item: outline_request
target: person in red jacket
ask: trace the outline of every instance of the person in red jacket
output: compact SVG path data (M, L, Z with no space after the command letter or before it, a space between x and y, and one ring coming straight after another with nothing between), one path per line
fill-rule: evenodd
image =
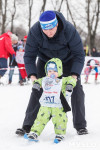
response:
M0 36L0 79L3 75L4 76L5 73L7 69L6 70L7 66L7 60L10 55L10 54L14 56L15 54L15 52L12 46L12 44L14 44L18 41L18 37L14 34L11 33L11 32L7 32L1 35Z

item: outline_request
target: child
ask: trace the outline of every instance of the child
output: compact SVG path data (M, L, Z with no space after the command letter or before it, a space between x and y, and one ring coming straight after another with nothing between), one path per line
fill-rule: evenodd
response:
M85 75L86 75L85 78L85 83L88 83L89 74L90 74L92 70L95 70L95 83L97 83L98 71L99 61L91 59L91 61L90 59L87 63L87 66L84 71Z
M21 82L20 80L20 85L24 85L22 84L21 83L22 83L26 81L27 75L25 68L24 60L23 56L24 58L24 49L23 45L19 45L17 48L18 50L16 53L16 61L19 68L20 73L22 78L22 80Z
M43 92L42 95L39 100L41 106L37 115L37 117L31 129L31 132L26 135L25 133L24 137L28 136L27 137L28 139L34 141L38 141L38 136L40 136L40 135L47 123L50 119L52 116L52 121L54 125L54 128L56 136L54 141L55 143L59 143L64 137L64 136L66 133L66 128L67 122L66 111L70 111L69 110L68 104L66 100L64 102L64 99L66 95L66 90L72 91L73 87L75 87L76 83L76 79L70 76L71 77L67 77L61 78L62 76L62 63L60 59L56 58L53 58L47 62L45 66L46 77L44 77L35 81L33 85L33 88L37 89L39 91L41 86L43 88ZM64 97L62 100L61 96L61 92L63 93ZM68 108L67 110L65 109Z

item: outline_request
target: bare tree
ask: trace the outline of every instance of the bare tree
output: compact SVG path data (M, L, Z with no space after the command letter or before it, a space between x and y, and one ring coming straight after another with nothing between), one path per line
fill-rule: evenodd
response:
M2 0L0 0L0 17L2 14Z
M40 14L45 11L46 4L47 0L43 0L43 4L40 11Z
M67 10L67 16L69 14L74 25L76 28L76 24L71 11L68 0L66 0Z
M88 35L88 44L91 50L92 48L95 44L96 33L98 26L100 11L100 0L96 0L94 4L92 0L86 0L86 5L87 3L86 9L87 17L87 21ZM91 12L92 9L92 14Z
M59 12L61 11L62 3L63 5L64 0L59 0L61 1L55 0L56 1L52 0L51 1L51 2L53 6L54 10L55 10ZM71 10L71 6L70 8L68 0L64 1L66 2L67 8L67 20L68 18L68 14L69 14L72 21L75 27L76 27L76 24L73 16Z
M64 0L58 1L60 0L54 0L56 1L52 0L51 1L51 2L53 6L54 10L60 12L61 10L62 5Z
M29 20L28 25L30 30L31 24L32 11L33 1L33 0L29 0Z
M61 0L60 7L59 5L58 12L62 11L61 10L61 8L64 0Z
M14 29L14 25L13 25L16 12L16 0L14 0L13 7L13 9L11 17L11 31L12 33Z
M7 17L6 19L7 13L7 0L5 0L1 2L4 2L4 9L0 9L2 10L2 14L1 12L2 15L2 18L1 31L3 34L5 31L5 25L6 21Z
M1 29L2 17L2 0L0 0L0 31ZM1 35L1 31L0 33Z

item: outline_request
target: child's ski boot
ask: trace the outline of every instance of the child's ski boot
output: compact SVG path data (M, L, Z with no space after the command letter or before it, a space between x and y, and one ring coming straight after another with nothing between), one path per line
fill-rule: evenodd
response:
M54 138L54 143L56 143L56 144L62 141L64 138L62 135L56 135L55 140Z
M27 135L29 141L33 141L38 142L38 138L37 140L38 136L36 133L32 132L28 134Z

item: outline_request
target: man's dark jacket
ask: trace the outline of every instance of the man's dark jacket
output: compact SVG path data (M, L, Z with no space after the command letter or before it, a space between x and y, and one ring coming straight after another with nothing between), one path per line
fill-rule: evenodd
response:
M25 65L28 76L37 74L36 69L36 61L37 55L42 61L46 62L50 59L55 57L61 59L63 64L67 63L70 60L72 60L72 64L71 73L75 74L80 75L84 64L84 59L85 55L84 54L82 42L80 37L78 33L72 24L65 20L64 16L60 13L59 12L55 12L58 20L58 27L57 32L53 38L48 38L42 31L39 21L34 24L30 30L27 40L25 50L25 55L24 57Z

